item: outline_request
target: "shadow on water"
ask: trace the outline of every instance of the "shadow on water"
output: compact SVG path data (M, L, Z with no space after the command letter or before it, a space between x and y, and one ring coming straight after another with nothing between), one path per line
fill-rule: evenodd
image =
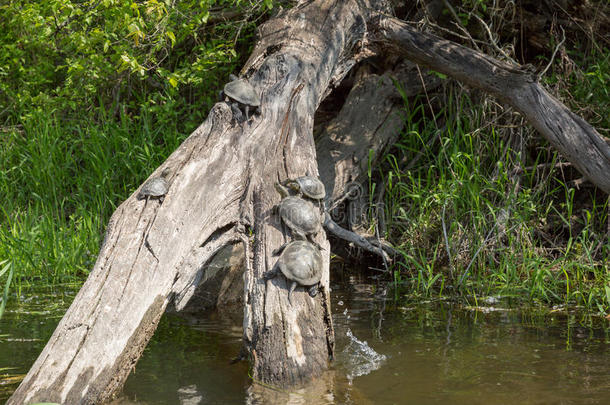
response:
M506 302L493 296L478 302L482 306L472 307L446 302L431 302L405 305L385 297L395 296L363 276L348 276L340 283L333 283L333 316L337 338L336 358L330 370L310 387L289 392L252 384L245 363L229 364L240 350L241 328L213 315L204 320L165 315L157 331L127 382L122 395L114 404L257 404L261 403L318 404L435 404L440 403L463 404L606 404L610 395L610 330L608 321L601 319L583 327L573 315L510 309ZM74 295L74 290L68 288L59 292L30 294L20 302L13 298L0 324L0 403L8 398L38 355Z

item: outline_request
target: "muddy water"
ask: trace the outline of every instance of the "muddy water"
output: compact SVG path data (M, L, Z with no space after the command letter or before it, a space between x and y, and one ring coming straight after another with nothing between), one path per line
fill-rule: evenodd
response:
M313 387L289 392L270 389L250 382L245 364L230 365L229 361L238 354L242 330L213 317L204 321L165 316L158 330L128 381L118 404L240 404L244 403L345 404L610 404L610 322L600 319L586 322L574 315L511 310L506 301L489 297L479 308L440 302L409 305L384 298L386 292L369 284L353 281L333 286L333 309L337 340L336 358L331 369ZM0 324L0 403L6 400L42 348L72 297L70 289L51 294L31 294L29 300L18 305L13 298Z

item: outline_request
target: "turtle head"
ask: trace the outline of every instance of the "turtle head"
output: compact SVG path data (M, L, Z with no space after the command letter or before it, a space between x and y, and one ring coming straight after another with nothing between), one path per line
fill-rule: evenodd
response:
M278 182L276 182L274 186L275 186L276 191L284 198L289 196L289 192L288 189Z
M294 180L290 180L286 182L286 186L290 188L293 191L299 193L301 192L301 188L298 182Z
M161 172L160 177L164 178L164 179L168 177L171 172L172 171L168 168L166 168Z

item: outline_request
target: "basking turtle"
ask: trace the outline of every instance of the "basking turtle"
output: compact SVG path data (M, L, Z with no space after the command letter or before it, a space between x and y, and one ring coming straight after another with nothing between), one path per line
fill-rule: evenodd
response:
M303 195L314 200L320 200L324 199L326 195L325 186L318 178L310 176L302 176L295 179L290 179L284 182L285 185L301 195Z
M288 280L292 282L289 290L288 299L291 305L291 295L298 284L309 288L309 294L312 298L318 293L318 286L322 276L323 264L323 260L319 250L312 244L306 241L298 240L285 244L274 252L274 254L282 253L274 269L267 273L264 278L268 280L276 276L281 272Z
M145 199L148 201L149 198L158 198L162 204L164 197L167 193L169 189L169 185L166 179L170 172L169 169L164 169L160 176L149 179L142 187L137 196L137 200Z
M249 112L251 107L254 112L259 113L261 101L253 86L245 79L241 79L236 76L231 74L230 77L231 81L225 85L223 91L220 92L220 96L221 100L227 102L230 106L235 120L240 123L244 121L243 115L245 114L246 118L245 120L249 120Z
M297 196L288 196L285 188L276 182L276 188L284 198L281 201L278 207L279 214L282 221L290 229L293 236L298 239L303 240L307 240L319 247L319 245L313 240L313 236L320 231L322 223L322 218L319 210L312 203Z

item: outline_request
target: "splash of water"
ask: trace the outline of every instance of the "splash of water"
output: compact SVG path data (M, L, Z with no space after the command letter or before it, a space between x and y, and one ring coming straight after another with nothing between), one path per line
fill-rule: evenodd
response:
M378 353L369 346L366 341L362 341L355 337L350 329L348 327L346 334L349 339L349 343L343 351L346 356L348 369L349 369L347 377L350 382L356 377L366 375L380 368L383 363L387 360L386 356Z

